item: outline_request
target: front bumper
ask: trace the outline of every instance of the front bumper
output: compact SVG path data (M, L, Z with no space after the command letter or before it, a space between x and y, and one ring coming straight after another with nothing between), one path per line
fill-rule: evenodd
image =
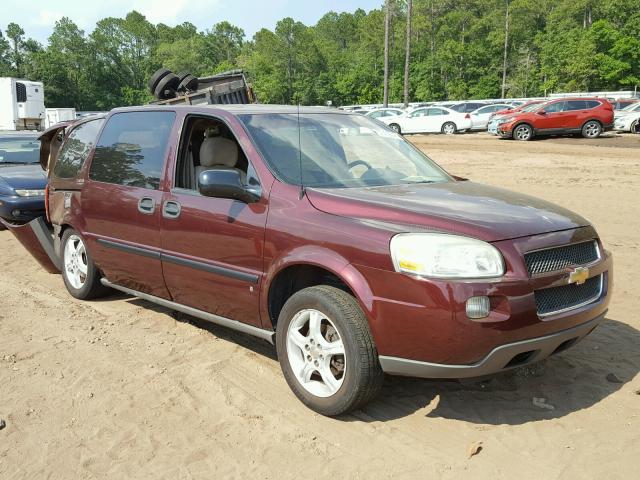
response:
M387 356L379 356L379 360L384 372L393 375L427 378L470 378L484 376L515 368L542 360L573 346L593 331L604 319L606 312L581 325L540 337L515 342L502 345L495 348L481 360L475 363L466 365L440 364Z
M383 357L392 357L433 364L468 366L478 364L498 347L544 337L585 324L606 313L611 296L613 271L611 254L600 246L601 258L596 264L589 265L589 278L602 276L603 282L599 296L588 303L575 305L569 309L560 309L549 313L539 312L536 302L536 291L568 285L569 275L568 269L530 277L523 258L525 252L572 244L597 238L597 234L591 226L495 242L503 255L509 271L499 279L456 281L417 278L371 267L358 266L371 291L371 298L360 299L368 316L371 330L379 355ZM489 296L491 305L490 315L482 319L472 320L466 315L466 300L476 296Z
M27 223L36 218L43 216L45 213L45 203L44 196L38 197L0 196L0 217L11 222L18 223Z

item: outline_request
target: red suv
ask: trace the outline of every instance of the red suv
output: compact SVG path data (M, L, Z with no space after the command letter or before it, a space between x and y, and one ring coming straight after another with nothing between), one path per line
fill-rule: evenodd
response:
M586 138L597 138L602 132L612 128L614 115L612 106L606 99L598 98L564 98L543 103L536 109L507 116L501 119L497 126L497 133L504 138L511 138L525 141L530 140L535 136L579 133Z
M370 118L331 109L257 105L141 107L118 109L103 117L87 118L71 125L54 127L42 135L41 163L50 170L46 216L25 225L6 224L48 271L60 273L71 296L89 301L114 289L275 343L285 378L295 394L310 408L325 415L336 415L364 405L380 391L384 373L428 378L458 378L482 376L535 362L565 350L590 333L605 317L612 287L612 260L589 221L574 213L539 199L450 176L402 137Z

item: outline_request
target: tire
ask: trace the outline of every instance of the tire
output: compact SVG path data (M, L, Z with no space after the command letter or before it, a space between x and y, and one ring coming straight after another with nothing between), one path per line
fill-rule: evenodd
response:
M155 97L160 100L168 99L175 97L175 90L179 87L180 80L178 76L172 73L169 73L162 78L158 83L154 92Z
M81 300L88 300L100 297L105 295L109 292L108 288L102 285L100 281L101 275L99 271L93 262L82 238L74 229L69 228L64 232L61 244L62 250L62 274L65 285L69 293L74 297Z
M442 125L441 129L441 133L451 135L457 133L457 127L455 123L451 122L446 122Z
M159 68L150 78L148 84L151 93L154 94L159 82L163 78L168 74L172 72L168 69L164 68Z
M629 128L630 133L636 133L636 129L638 125L638 121L637 120L633 122L632 123L630 126L630 130ZM1 228L1 224L0 226Z
M401 128L399 124L395 123L391 123L390 125L389 123L389 127L397 133L400 134L402 134Z
M192 91L197 90L198 86L198 79L192 75L188 73L179 74L180 82L177 88L178 91Z
M530 141L534 136L532 127L529 125L524 123L518 125L513 129L512 136L513 139L521 141Z
M602 131L602 126L599 121L594 120L590 120L585 123L582 128L581 133L584 138L593 139L597 138L601 135Z
M302 403L316 412L330 417L346 413L363 406L374 398L380 392L384 377L366 317L354 297L338 288L323 285L306 288L295 293L285 304L278 318L276 340L278 356L284 376L290 388ZM317 325L314 335L312 323Z

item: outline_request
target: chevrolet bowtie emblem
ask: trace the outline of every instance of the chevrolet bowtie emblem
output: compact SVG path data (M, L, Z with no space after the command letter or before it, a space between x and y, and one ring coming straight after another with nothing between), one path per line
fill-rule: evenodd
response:
M568 282L570 284L574 283L580 285L585 283L588 278L589 274L589 269L584 267L578 267L569 273L569 277Z

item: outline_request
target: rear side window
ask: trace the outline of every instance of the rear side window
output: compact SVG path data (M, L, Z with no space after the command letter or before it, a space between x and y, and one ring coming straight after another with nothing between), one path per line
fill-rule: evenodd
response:
M53 173L55 177L64 179L69 178L76 178L85 161L95 144L99 132L104 122L103 118L86 122L78 126L72 130L68 137L64 142L54 166Z
M590 109L593 108L594 108L600 105L600 102L595 100L590 100L585 102L586 104L586 108Z
M565 111L569 111L582 110L587 108L586 106L586 102L583 100L571 100L573 101L568 101L566 102Z
M159 112L132 112L114 114L108 121L97 144L91 165L89 177L93 180L108 183L152 189L158 189L167 146L175 116L174 112Z

